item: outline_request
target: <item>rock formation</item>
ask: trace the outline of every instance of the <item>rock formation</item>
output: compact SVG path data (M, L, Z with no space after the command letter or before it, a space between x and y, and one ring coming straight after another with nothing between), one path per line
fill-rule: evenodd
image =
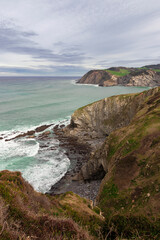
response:
M80 179L89 180L103 178L97 198L97 206L100 207L106 219L106 228L110 225L110 239L115 239L117 235L130 239L138 236L144 239L160 239L159 226L160 228L160 176L160 98L160 88L155 88L142 93L116 96L96 102L78 110L72 115L71 124L64 130L64 134L72 135L76 135L80 142L88 142L93 147L93 151L87 163L83 165L81 170L75 179ZM96 145L96 140L102 144ZM104 134L109 135L107 138Z
M77 83L82 84L97 84L97 85L106 87L111 86L119 85L126 86L147 86L151 87L160 86L160 72L158 68L159 65L154 66L155 67L157 66L157 69L151 68L151 66L140 68L129 68L119 67L111 68L103 70L92 70L85 74L82 78L77 81Z
M8 171L0 171L0 239L43 239L122 239L142 239L146 240L151 239L160 239L160 128L160 88L158 87L141 93L122 95L110 97L88 105L77 110L72 114L70 125L61 129L63 137L76 138L79 143L89 145L92 150L87 162L82 167L79 173L74 176L74 180L89 180L102 179L95 207L89 200L81 198L75 194L70 192L54 196L45 195L35 192L31 186L23 180L19 172L12 173Z

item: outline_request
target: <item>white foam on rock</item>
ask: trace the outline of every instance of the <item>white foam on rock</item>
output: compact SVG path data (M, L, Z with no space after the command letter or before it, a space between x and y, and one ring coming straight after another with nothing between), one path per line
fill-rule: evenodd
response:
M3 139L0 140L0 170L4 170L7 169L11 171L21 171L23 176L34 188L36 190L44 193L50 190L51 186L57 182L64 176L68 169L70 164L70 160L66 156L63 150L59 148L59 141L53 138L47 142L48 146L44 148L40 148L39 140L34 139L30 139L25 137L14 139L15 140L5 141L5 140L14 138L18 135L28 131L33 130L37 127L44 125L54 124L46 130L52 129L55 125L60 124L64 124L65 125L69 124L70 116L67 116L66 119L62 119L52 122L44 122L36 126L30 126L18 127L9 131L1 131L0 135ZM55 148L54 150L51 150L50 147ZM43 133L41 132L36 135ZM44 144L46 143L44 140Z

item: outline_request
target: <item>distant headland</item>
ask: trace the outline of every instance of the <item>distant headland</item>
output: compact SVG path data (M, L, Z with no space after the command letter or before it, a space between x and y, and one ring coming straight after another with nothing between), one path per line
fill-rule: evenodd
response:
M136 86L151 87L160 86L160 64L156 64L158 65L149 65L138 68L117 67L112 67L107 69L99 70L92 70L86 73L82 78L77 81L77 83L82 84L94 84L105 87L121 85L122 86Z

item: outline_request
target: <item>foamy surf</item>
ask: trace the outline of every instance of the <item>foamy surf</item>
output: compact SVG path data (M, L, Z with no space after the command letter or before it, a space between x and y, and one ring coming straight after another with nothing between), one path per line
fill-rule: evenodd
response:
M8 131L1 131L0 134L1 139L0 142L0 170L21 171L23 176L34 188L36 190L44 193L50 190L51 186L55 184L58 181L64 176L68 169L70 164L70 160L66 156L63 150L59 146L59 141L53 137L47 141L39 139L38 135L44 132L49 130L52 132L53 127L58 124L63 125L68 125L70 118L68 115L65 119L60 119L56 121L51 121L43 122L36 126L31 126L17 127L12 130ZM19 138L14 138L21 134L22 134L28 131L34 130L38 127L45 125L48 125L52 124L52 125L43 131L35 134L35 138L28 138L27 136ZM7 141L12 138L14 140Z
M34 156L38 153L39 147L39 143L35 140L33 139L29 141L24 139L22 140L13 141L9 141L1 140L0 143L0 159L6 160L7 159L17 157L29 157Z
M99 87L99 85L97 84L87 84L77 83L77 80L71 80L71 84L78 86L86 86L95 87Z
M37 164L32 166L32 165L28 167L22 172L23 177L33 186L35 190L40 192L44 193L49 191L52 185L53 185L57 182L64 176L67 171L69 167L70 163L69 159L64 155L60 155L60 160L57 160L56 157L53 157L47 160L45 160L46 163Z

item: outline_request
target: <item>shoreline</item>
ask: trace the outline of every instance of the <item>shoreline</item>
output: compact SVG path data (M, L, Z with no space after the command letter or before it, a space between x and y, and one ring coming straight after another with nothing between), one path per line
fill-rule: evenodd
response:
M54 134L55 138L59 140L59 147L61 147L67 153L65 153L70 160L70 166L68 170L64 176L55 184L52 186L50 190L45 194L53 195L62 194L66 192L71 191L81 196L82 197L87 198L93 201L95 200L98 192L101 181L102 180L94 180L90 181L76 180L73 179L75 175L79 172L81 168L88 160L91 150L90 146L85 144L80 144L78 143L76 138L70 137L64 137L63 132L63 128L58 125L56 125L53 129Z
M53 139L60 141L57 147L61 149L70 161L70 165L67 171L63 177L56 183L50 187L50 188L45 194L53 195L62 194L66 192L71 191L81 196L82 197L87 198L93 201L95 200L100 186L101 180L85 181L81 180L79 181L73 179L79 172L84 164L88 161L90 154L91 150L92 150L90 146L86 144L82 144L78 143L77 139L72 137L68 137L64 136L63 128L66 127L66 122L63 121L56 125L54 123L43 125L39 125L38 127L30 129L25 132L19 132L14 136L6 138L3 136L0 140L4 140L8 142L20 139L30 139L30 140L34 139L40 143L40 149L46 148L49 142L52 142L52 138ZM50 145L50 150L55 150L56 146Z

